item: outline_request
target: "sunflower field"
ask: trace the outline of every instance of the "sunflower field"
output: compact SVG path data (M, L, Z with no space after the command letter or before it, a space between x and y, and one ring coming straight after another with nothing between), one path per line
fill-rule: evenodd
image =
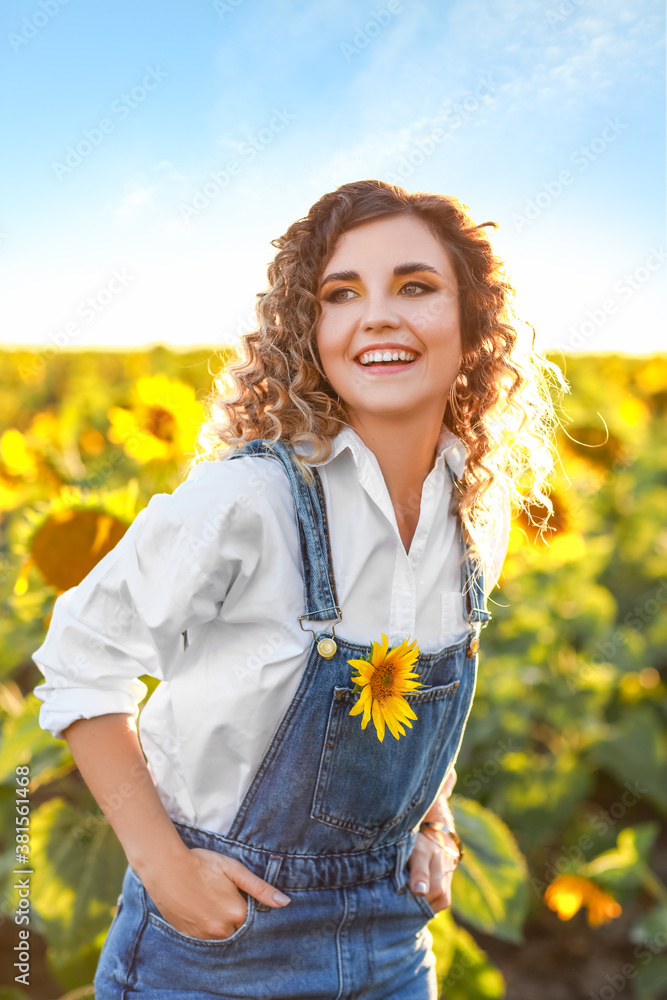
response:
M500 586L490 596L491 623L483 631L476 698L458 761L453 810L466 853L453 881L453 904L431 922L442 997L448 1000L658 1000L667 996L667 555L667 356L582 355L552 356L570 382L557 441L561 462L555 485L553 532L540 540L526 518L515 519ZM115 544L155 492L171 492L182 481L203 413L201 401L228 352L176 352L158 347L136 352L4 351L0 376L0 810L0 1000L92 998L93 971L116 905L126 861L115 835L79 776L66 744L40 729L34 687L43 680L30 655L41 644L56 595L76 585ZM21 954L30 947L30 986L21 984ZM149 698L158 681L145 677Z

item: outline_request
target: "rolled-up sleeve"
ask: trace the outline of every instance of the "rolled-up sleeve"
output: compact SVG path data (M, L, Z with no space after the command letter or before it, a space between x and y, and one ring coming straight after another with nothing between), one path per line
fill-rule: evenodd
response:
M234 497L234 477L219 467L242 466L242 462L203 462L193 467L186 481L169 494L155 494L117 544L79 584L57 596L45 640L31 656L45 678L33 691L41 702L39 725L60 740L65 729L77 719L112 713L138 714L138 707L148 688L137 677L149 674L161 680L168 679L182 651L182 635L189 627L215 619L240 566L234 550L232 524L238 505ZM227 547L217 543L228 538Z

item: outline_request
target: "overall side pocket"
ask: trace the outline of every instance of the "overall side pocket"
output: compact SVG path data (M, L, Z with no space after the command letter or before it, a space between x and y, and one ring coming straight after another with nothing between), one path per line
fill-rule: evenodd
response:
M161 915L144 887L144 893L148 924L159 932L174 940L179 941L189 946L200 947L206 950L212 947L225 947L232 944L245 935L253 922L256 902L252 896L245 894L247 901L247 911L244 921L232 934L225 938L196 938L177 930Z

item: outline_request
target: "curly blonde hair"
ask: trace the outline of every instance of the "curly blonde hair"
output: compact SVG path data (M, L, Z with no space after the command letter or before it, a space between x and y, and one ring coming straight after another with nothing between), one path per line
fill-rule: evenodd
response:
M316 342L316 327L322 309L315 291L340 236L360 223L400 213L423 220L447 250L458 280L462 360L444 415L444 424L464 442L467 454L464 473L459 483L458 512L470 545L489 564L498 503L524 511L542 534L554 509L547 494L555 460L554 427L556 420L552 395L569 390L560 370L535 349L535 331L515 318L510 303L513 290L484 230L495 222L474 223L464 206L454 197L423 192L409 193L400 187L377 180L364 180L345 184L320 198L304 217L291 224L285 234L270 242L278 249L268 268L268 290L257 294L257 329L243 336L240 356L219 373L206 400L207 416L198 444L204 446L191 463L223 457L250 439L282 440L294 446L307 441L313 448L301 467L329 458L333 438L346 422L344 407L323 371ZM534 518L535 511L545 513L539 521Z

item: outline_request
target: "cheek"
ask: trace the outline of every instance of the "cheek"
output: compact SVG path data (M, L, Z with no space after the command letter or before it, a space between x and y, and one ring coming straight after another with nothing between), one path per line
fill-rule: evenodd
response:
M449 296L444 299L427 298L414 309L411 318L412 327L417 334L427 340L442 340L449 345L460 341L458 304L454 298Z
M344 347L343 338L336 323L331 317L323 316L318 323L316 330L316 341L323 366L333 367L341 358Z
M326 322L319 322L316 333L316 342L322 367L327 378L331 381L331 378L335 371L335 351L333 338L331 334L331 330Z
M329 349L329 339L325 322L320 318L316 327L316 344L321 361L324 364L328 355Z

